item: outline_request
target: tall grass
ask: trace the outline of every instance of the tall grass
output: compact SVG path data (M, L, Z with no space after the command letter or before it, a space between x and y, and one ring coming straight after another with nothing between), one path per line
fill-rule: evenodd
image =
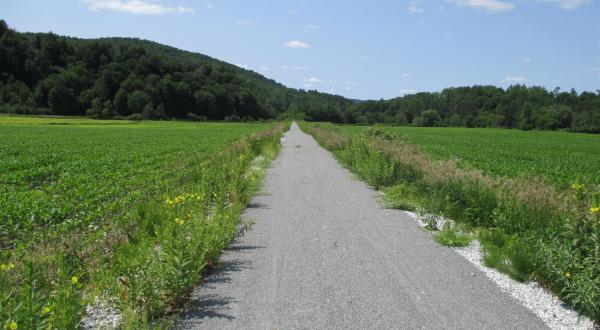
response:
M269 129L241 139L231 144L223 150L207 158L181 165L181 169L171 188L158 196L150 196L126 215L103 225L103 229L91 232L73 232L59 242L41 242L35 245L2 252L0 259L0 326L10 329L17 328L31 329L35 328L70 329L79 327L86 306L100 301L118 308L123 318L123 326L127 328L147 327L153 321L177 312L185 303L193 287L200 282L204 268L217 263L220 253L236 236L241 213L262 178L264 168L277 154L280 138L287 126L279 124Z
M314 136L320 144L332 151L351 170L375 188L387 190L391 205L423 208L428 211L445 215L471 228L475 228L484 249L486 265L497 268L518 280L537 280L582 313L600 323L600 209L600 187L586 186L575 183L568 192L558 191L538 180L512 179L500 177L489 177L474 169L461 168L452 160L432 161L415 146L402 137L390 133L381 128L369 128L359 136L347 135L330 126L303 123L302 127ZM439 240L457 243L454 233L446 233Z

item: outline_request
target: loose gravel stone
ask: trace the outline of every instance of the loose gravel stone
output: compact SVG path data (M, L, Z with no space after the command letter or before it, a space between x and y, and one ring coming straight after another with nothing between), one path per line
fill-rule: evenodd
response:
M97 299L93 304L86 307L86 313L80 325L80 329L88 330L95 329L118 329L122 319L122 317L116 308L105 302L104 302Z

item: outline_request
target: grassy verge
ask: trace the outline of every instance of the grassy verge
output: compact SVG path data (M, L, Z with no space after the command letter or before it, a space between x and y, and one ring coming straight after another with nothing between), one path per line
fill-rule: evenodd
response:
M79 327L86 306L100 302L116 307L123 316L123 328L145 328L155 320L177 313L187 300L191 291L201 280L203 269L217 262L220 253L238 233L241 212L258 186L266 166L277 154L280 137L287 128L283 123L236 140L209 156L185 158L180 162L173 162L172 177L165 182L153 182L161 189L149 189L153 193L128 204L129 211L117 215L106 213L110 220L94 223L94 231L76 226L61 234L60 227L46 227L53 232L52 239L42 238L3 249L0 258L0 327L12 329L21 328L25 329L46 328L72 329Z
M416 147L403 138L380 128L369 128L360 135L350 135L337 130L334 126L302 123L302 128L314 136L321 145L330 150L351 170L372 186L387 192L388 203L393 206L410 209L421 208L429 212L443 215L456 221L461 228L472 228L471 232L476 233L484 249L486 264L502 271L519 280L537 280L579 311L596 321L600 322L600 211L600 187L582 185L575 183L569 191L563 192L536 180L514 179L487 176L476 170L458 167L456 161L448 160L432 161ZM436 234L436 241L451 245L465 245L470 238L460 229L449 229Z

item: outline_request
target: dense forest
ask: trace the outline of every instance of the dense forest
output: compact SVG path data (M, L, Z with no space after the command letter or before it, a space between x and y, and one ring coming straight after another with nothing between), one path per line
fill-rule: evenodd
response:
M5 21L0 20L0 113L92 116L98 118L221 120L230 121L287 118L354 124L388 123L404 125L435 126L496 127L528 129L563 129L579 132L600 133L600 91L578 93L573 90L564 93L557 89L549 91L542 87L515 85L505 89L493 86L480 86L449 88L433 93L419 93L388 100L358 102L330 94L288 88L256 73L206 56L143 40L128 38L81 39L58 36L52 33L20 33L8 27Z

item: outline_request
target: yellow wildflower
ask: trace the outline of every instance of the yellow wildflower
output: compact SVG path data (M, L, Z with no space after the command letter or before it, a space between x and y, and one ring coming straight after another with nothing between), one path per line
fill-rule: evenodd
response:
M47 306L42 309L42 314L45 315L49 313L50 313L51 310L50 307Z
M600 212L600 206L596 206L598 207L594 207L590 208L590 212L593 214L595 214L599 212Z
M71 281L72 284L77 284L78 282L78 278L75 276L73 276L70 281Z
M16 266L12 263L9 263L8 265L8 269L14 269L15 267Z
M179 225L183 225L185 221L179 218L175 218L175 223Z
M8 268L6 264L2 264L1 266L0 264L0 269L3 271L7 270L7 268Z
M566 278L570 278L571 276L570 272L567 272L564 274Z
M16 330L18 328L18 324L15 322L11 322L9 325L9 329L12 330Z
M583 190L585 186L582 184L575 183L571 185L572 189L577 190Z

